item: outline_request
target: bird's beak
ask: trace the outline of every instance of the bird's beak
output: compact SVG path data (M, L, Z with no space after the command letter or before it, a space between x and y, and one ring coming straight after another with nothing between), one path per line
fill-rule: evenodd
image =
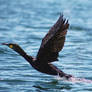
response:
M9 43L2 43L2 45L9 45Z
M2 43L2 45L5 45L9 47L9 48L13 48L13 45L9 43Z

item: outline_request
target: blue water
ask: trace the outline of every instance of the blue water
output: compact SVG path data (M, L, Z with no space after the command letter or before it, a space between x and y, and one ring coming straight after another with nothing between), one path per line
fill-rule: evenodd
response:
M54 63L54 64L65 72L73 75L77 77L92 80L92 0L0 0L0 43L7 42L11 42L19 44L29 55L36 56L36 55L41 43L41 40L45 35L48 31L50 27L54 24L62 12L63 12L65 19L66 17L69 21L70 27L67 34L65 45L62 52L60 52L59 61L59 62ZM35 70L19 55L12 50L5 46L0 45L0 92L92 92L92 84L88 83L75 83L63 81L56 78L52 76L40 73Z

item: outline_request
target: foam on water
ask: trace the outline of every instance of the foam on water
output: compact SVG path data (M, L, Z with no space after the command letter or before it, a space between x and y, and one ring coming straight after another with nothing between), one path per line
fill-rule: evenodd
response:
M92 80L84 79L86 78L80 78L72 77L68 80L75 83L79 82L86 83L92 83Z
M57 76L56 78L57 80L68 81L74 83L92 83L92 80L87 79L83 78L72 77L67 80L65 77L60 78L62 77Z

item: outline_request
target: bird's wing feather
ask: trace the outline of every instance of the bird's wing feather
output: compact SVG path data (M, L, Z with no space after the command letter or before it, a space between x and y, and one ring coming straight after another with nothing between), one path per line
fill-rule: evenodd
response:
M52 27L46 35L42 40L42 42L40 48L38 52L37 57L38 62L50 63L51 62L59 60L57 59L59 54L59 51L63 48L65 40L65 36L67 32L67 30L69 26L68 21L67 21L63 18L63 14L62 16L60 16L58 20Z

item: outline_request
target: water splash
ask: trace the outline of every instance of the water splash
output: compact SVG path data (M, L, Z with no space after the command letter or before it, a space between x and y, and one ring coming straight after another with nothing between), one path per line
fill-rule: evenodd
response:
M92 83L92 80L84 79L86 78L81 78L72 77L68 80L71 82L78 83L82 82L80 83Z
M74 83L92 83L92 80L87 79L83 78L72 77L67 80L65 77L62 77L62 78L58 76L56 76L56 79L64 81L68 81Z

